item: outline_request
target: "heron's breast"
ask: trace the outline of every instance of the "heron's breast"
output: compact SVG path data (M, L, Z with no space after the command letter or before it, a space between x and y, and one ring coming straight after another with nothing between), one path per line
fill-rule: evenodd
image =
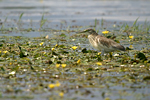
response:
M90 44L96 49L100 49L98 47L98 43L96 41L94 36L90 35L88 37Z

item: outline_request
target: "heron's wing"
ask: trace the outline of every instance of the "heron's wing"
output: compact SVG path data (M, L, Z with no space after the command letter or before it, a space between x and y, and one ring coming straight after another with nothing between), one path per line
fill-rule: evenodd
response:
M114 42L114 41L102 36L98 35L96 38L98 39L96 39L98 44L108 48L110 47L112 43L110 42Z
M112 46L114 48L120 50L125 51L125 47L119 44L118 45Z
M112 48L120 50L125 51L125 50L124 46L121 45L114 41L103 36L98 35L96 38L97 38L97 40L98 44L104 46L102 47Z

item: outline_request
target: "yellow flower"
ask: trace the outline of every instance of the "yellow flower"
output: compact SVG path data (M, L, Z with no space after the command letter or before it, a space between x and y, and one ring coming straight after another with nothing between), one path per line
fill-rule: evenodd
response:
M133 48L133 45L130 45L129 48Z
M3 53L7 53L9 51L3 51Z
M41 46L45 43L43 42L41 42L40 45Z
M102 53L100 52L97 54L100 55Z
M55 87L59 87L61 85L58 80L55 85Z
M1 50L0 53L2 52Z
M72 49L75 50L78 48L75 46L73 46Z
M55 48L51 48L52 52Z
M104 31L101 33L106 34L110 33L108 32L110 31Z
M12 65L12 62L10 62L9 65Z
M80 58L77 62L78 65L81 61Z
M60 91L59 96L63 97L65 95L63 94L65 93L61 92Z
M56 44L55 47L58 47L58 44Z
M95 63L100 66L101 65L103 64L100 62Z
M63 68L66 67L66 64L61 64L61 65Z
M130 35L129 38L132 39L135 37Z
M56 64L57 69L59 66L60 68L60 64Z
M55 84L49 84L48 87L50 88L54 88L55 86Z

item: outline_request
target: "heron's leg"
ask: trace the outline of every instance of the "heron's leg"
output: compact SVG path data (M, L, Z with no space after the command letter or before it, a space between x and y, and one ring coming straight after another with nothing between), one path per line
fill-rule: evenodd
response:
M101 56L104 56L104 50L101 51Z
M112 52L109 52L110 59L114 59L113 58Z

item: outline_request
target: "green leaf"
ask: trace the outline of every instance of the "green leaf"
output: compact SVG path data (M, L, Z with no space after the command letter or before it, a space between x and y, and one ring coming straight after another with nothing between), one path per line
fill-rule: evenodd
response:
M141 52L137 54L137 58L139 58L139 59L144 61L147 60L146 56L142 53Z
M4 44L0 44L0 47L4 46L2 45Z
M87 49L85 48L81 50L83 51L81 52L85 53L88 53Z
M88 68L87 71L92 71L94 69L92 68Z
M3 71L5 71L5 70L2 66L0 69Z
M23 53L21 48L22 47L18 46L20 51L20 55L19 53L20 58L26 57L27 56L23 54L25 53Z
M21 13L19 17L19 22L20 22L22 17L24 13Z
M44 15L43 13L41 20L40 27L42 27L45 23L47 20L48 19L44 19Z
M132 26L136 26L137 20L138 22L139 16L134 22Z
M62 34L58 35L62 37L66 37L66 36L63 32Z
M145 80L150 80L150 76L146 76L142 79Z

